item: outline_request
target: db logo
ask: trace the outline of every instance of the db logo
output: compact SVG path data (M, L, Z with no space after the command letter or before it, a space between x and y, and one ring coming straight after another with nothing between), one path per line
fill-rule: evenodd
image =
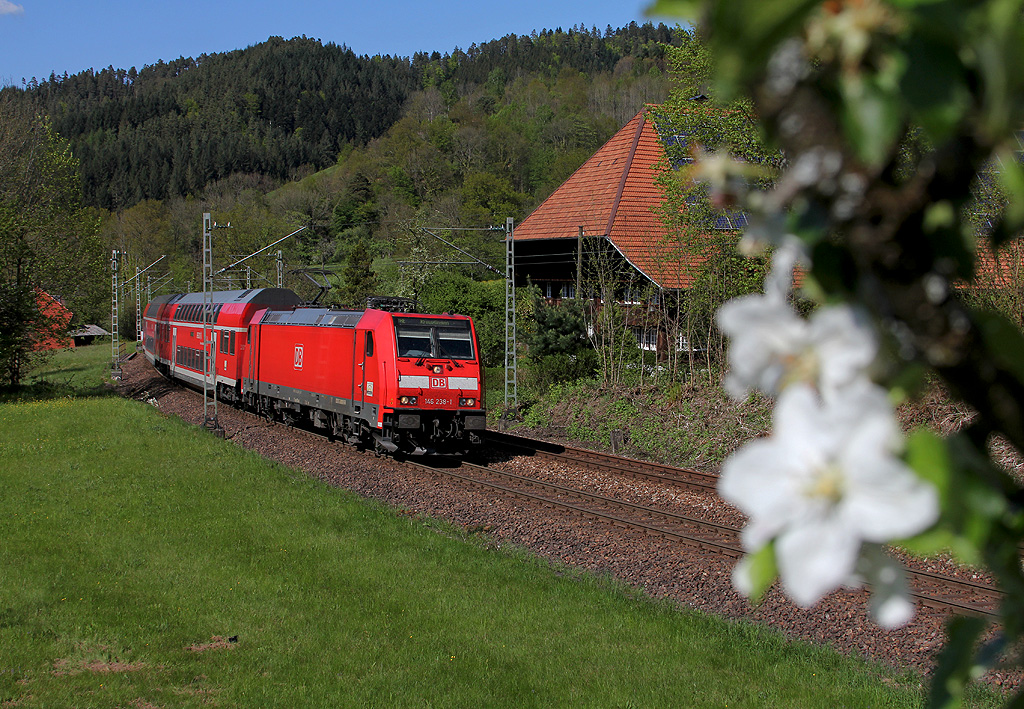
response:
M436 388L447 389L447 381L445 377L430 377L430 388Z
M303 345L296 345L294 352L294 369L302 369L303 365Z

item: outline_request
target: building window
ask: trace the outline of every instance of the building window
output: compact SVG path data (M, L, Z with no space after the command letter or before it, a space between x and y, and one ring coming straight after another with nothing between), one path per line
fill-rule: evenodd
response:
M571 283L567 283L563 285L563 294L565 298L574 299L576 296L576 291L575 284Z
M689 351L698 352L702 351L700 347L692 347L685 335L681 334L675 338L675 343L676 351L681 352L687 352Z
M642 303L643 292L643 288L637 286L631 285L626 287L623 303L633 305Z
M633 328L633 333L638 345L642 350L651 351L657 351L658 332L657 328Z

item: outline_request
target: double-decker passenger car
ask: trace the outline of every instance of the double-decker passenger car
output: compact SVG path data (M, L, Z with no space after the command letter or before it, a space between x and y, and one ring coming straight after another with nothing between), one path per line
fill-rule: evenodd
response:
M165 375L195 385L212 382L220 399L294 424L304 420L342 439L394 453L461 453L480 441L485 424L483 373L473 321L466 316L396 313L370 308L364 312L300 306L297 295L283 288L214 292L211 307L212 372L206 371L203 294L191 294L157 297L145 308L145 356Z

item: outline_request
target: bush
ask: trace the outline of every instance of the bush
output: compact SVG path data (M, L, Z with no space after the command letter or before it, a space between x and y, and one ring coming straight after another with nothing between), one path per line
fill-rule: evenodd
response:
M597 354L593 349L581 350L574 354L561 353L546 355L531 363L526 372L527 385L538 394L543 394L553 386L562 383L573 382L594 377L598 370L599 363Z

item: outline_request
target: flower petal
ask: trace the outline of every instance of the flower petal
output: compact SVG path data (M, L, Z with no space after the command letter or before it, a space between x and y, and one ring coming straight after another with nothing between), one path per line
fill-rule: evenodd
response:
M862 377L877 355L877 343L874 329L866 315L860 310L845 305L821 308L811 316L808 334L811 344L818 352L820 367L818 384L823 396L828 398L837 390Z
M753 388L759 388L768 393L773 393L785 371L783 359L798 352L806 339L807 323L781 299L755 294L730 300L719 309L716 318L719 328L731 338L729 353L730 370L726 380L727 391L734 397L740 397Z
M865 479L851 481L843 500L841 513L851 527L855 528L862 539L874 542L885 542L908 537L920 533L935 523L939 514L938 494L934 486L922 480L909 468L895 458L874 460L864 458L861 463L872 468L874 472L867 481L878 484L865 484Z
M854 567L861 542L833 520L825 520L815 524L807 524L785 531L776 541L776 553L781 579L788 595L798 604L805 607L811 606L829 592L841 586L850 575Z
M890 629L900 627L912 619L915 609L909 597L909 590L904 571L901 565L884 552L881 546L868 544L863 547L857 565L859 573L863 575L872 586L872 594L869 606L872 615L880 626Z

